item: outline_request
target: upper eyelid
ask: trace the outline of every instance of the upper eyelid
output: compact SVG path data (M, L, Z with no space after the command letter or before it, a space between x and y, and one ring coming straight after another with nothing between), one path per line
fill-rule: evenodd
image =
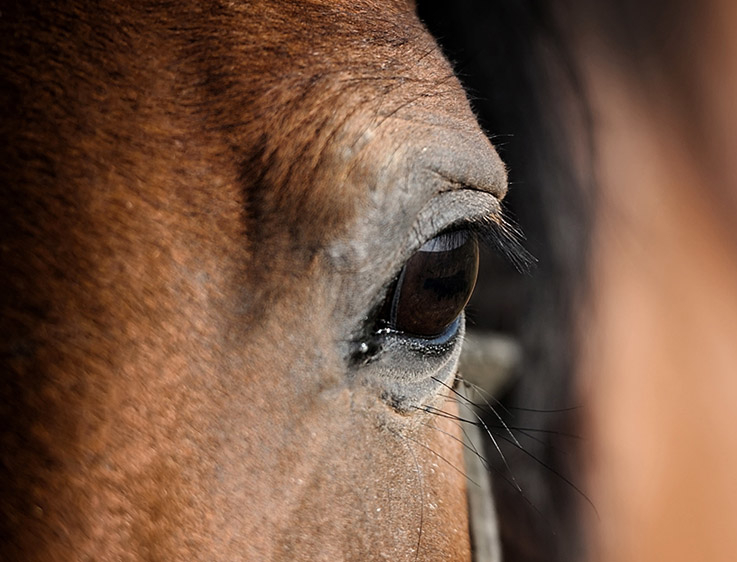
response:
M467 214L457 213L456 220L446 220L448 216L438 218L431 216L423 227L422 215L433 202L421 212L413 230L414 242L404 258L404 262L426 242L448 231L464 229L472 231L481 245L501 254L520 272L529 272L537 260L523 245L524 235L517 227L511 224L504 218L499 200L487 192L468 188L442 192L439 197L445 194L454 199L465 198L467 203L474 200L485 202L472 212Z
M465 244L469 236L468 229L462 224L458 227L454 228L452 227L440 233L423 244L419 249L420 252L446 252L457 248Z
M385 290L395 280L410 257L421 248L423 244L447 231L465 228L472 230L483 243L496 238L498 234L496 223L503 224L499 199L492 193L471 188L462 188L442 191L428 201L420 211L407 239L399 247L399 251L392 259L391 275L386 275L382 281Z
M411 232L406 253L410 255L429 240L448 230L466 227L488 229L497 221L502 221L501 214L501 208L499 200L491 193L470 188L464 188L453 190L443 191L430 200L420 211Z

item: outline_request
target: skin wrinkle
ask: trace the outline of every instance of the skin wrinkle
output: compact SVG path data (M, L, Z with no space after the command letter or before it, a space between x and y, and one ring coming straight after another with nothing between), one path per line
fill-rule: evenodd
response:
M459 426L452 420L420 413L402 416L385 404L372 386L352 383L341 342L360 324L355 295L366 305L381 283L355 274L375 259L385 273L400 268L395 244L408 236L422 206L439 193L440 181L421 182L439 152L414 161L424 146L441 145L449 154L480 161L476 180L502 189L500 161L476 125L463 92L430 38L405 2L333 2L322 2L166 3L135 5L84 2L14 6L0 18L1 74L12 85L3 91L0 168L2 196L2 349L0 558L30 560L371 560L466 560L470 558ZM336 239L369 249L348 255L340 268L324 256ZM438 395L431 403L453 415L456 404ZM350 82L352 75L379 79Z

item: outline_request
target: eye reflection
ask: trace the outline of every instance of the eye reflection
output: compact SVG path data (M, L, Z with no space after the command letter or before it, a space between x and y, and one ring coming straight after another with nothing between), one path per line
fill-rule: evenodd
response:
M476 237L468 230L457 230L438 235L427 242L407 261L385 303L381 317L393 329L412 335L432 337L442 334L462 312L474 289L478 271L479 252Z

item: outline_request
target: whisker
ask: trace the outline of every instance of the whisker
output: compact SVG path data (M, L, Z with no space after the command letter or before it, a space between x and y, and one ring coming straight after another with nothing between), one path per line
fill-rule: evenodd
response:
M580 495L591 507L598 518L600 518L598 511L590 498L576 485L559 471L549 464L539 458L516 442L508 439L503 434L498 436L517 448L540 465L548 470L568 485Z
M428 405L423 407L414 407L416 409L442 417L460 422L465 423L479 427L481 426L478 422L464 418L455 414L450 413L433 406Z
M482 387L464 378L459 378L460 382L466 386L477 392L479 396L490 410L494 409L488 400L491 400L507 414L511 416L511 414L506 405L489 393ZM478 408L480 405L476 404Z
M573 406L561 408L546 409L530 408L516 406L506 405L489 393L483 387L464 378L459 377L461 383L475 391L488 407L493 408L487 400L491 400L506 413L511 416L513 411L518 411L536 413L565 413L581 409L581 406Z
M545 515L527 496L522 488L517 482L509 465L505 463L507 473L508 471L509 477L502 471L493 466L486 464L492 469L488 472L493 472L496 476L500 477L506 484L514 488L516 491L532 509L534 511L543 519L547 519ZM483 439L483 434L477 430L481 427L481 423L477 422L471 422L471 425L476 428L475 434L477 434L477 439ZM496 443L492 437L492 441L496 447ZM469 442L473 442L473 440L469 438ZM504 461L505 460L502 455L500 455ZM499 449L497 445L497 450Z
M480 422L498 453L503 463L506 470L509 474L512 481L517 490L521 493L522 489L516 479L501 448L482 418L470 407L466 406L469 410ZM513 440L516 441L516 437L507 429L512 437Z
M442 430L431 424L424 424L445 434L457 441L461 442L464 447L474 453L477 458L481 461L486 471L491 472L492 468L487 460L478 450L463 424L458 421L460 420L453 420L455 424L463 434L464 439L459 439L451 434ZM446 401L458 402L453 396L445 396Z
M468 408L471 413L483 424L484 428L491 438L489 430L482 418L475 412L476 404L461 393L456 390L451 386L448 385L441 380L433 376L432 379L449 389L456 396L461 398L463 402L458 404ZM513 440L519 445L514 435L503 420L501 416L497 413L495 409L490 407L490 411L499 421Z
M552 450L556 451L565 456L568 456L569 452L555 446L550 442L542 439L530 434L526 431L521 429L517 429L520 435L524 436L533 441L541 444L548 447ZM543 430L539 430L539 431L548 433L550 431Z
M528 435L527 432L534 433L539 433L556 436L569 438L572 439L583 440L582 436L566 432L556 430L536 428L532 428L519 426L514 426L506 425L511 430L517 431L524 435L533 438L533 436Z
M565 413L581 409L581 406L573 406L564 408L546 409L528 408L524 407L512 406L507 406L510 410L527 412L536 413Z
M548 470L568 485L580 495L591 506L598 519L599 513L590 498L577 486L568 478L549 464L541 460L522 446L506 424L500 419L507 433L512 435L511 439L502 433L498 434L497 436L509 443L531 458L541 466ZM522 490L517 482L501 449L486 425L478 415L465 403L461 404L458 405L463 405L475 415L483 425L487 432L505 467L509 472L514 481L514 485L518 492L522 492ZM448 385L439 380L437 381L456 395L461 397L468 403L473 405L473 402ZM497 413L492 408L492 412L499 417ZM463 420L467 423L474 423L467 420ZM536 438L528 435L532 439Z
M536 433L559 436L574 439L582 439L582 436L556 430L515 426L511 426L505 422L502 422L504 428L509 432L513 430L526 437L541 444L548 445L553 449L567 456L568 452L554 446L531 434ZM463 379L461 381L476 391L488 406L488 410L477 404L474 405L487 415L492 414L501 420L500 416L483 395L488 393L481 387ZM512 413L494 397L489 397L500 405L511 418ZM569 408L558 410L549 410L548 412L560 412L572 410L576 408ZM537 411L532 409L519 408L515 408L516 410L529 411ZM515 439L516 445L520 445L519 441ZM498 427L491 426L492 428L499 429Z
M497 451L504 465L512 480L512 482L519 492L523 491L517 482L511 469L508 464L506 458L494 437L482 419L476 413L469 409L473 415L477 417L478 421L476 422L449 413L432 406L426 406L425 411L444 417L448 419L453 419L460 422L468 423L477 427L483 427Z
M501 422L505 431L511 438L501 433L496 436L511 444L545 468L568 485L580 495L591 507L599 519L599 514L591 499L576 485L559 471L549 464L539 458L522 446L512 432L507 424L503 422L497 412L492 407L491 411ZM503 454L499 445L487 426L479 416L474 412L472 408L475 404L453 388L442 381L433 377L438 382L450 390L456 396L460 397L463 401L458 403L466 408L476 417L483 426L491 440L512 480L514 486L518 492L522 493L522 489L517 482L510 468L506 458ZM467 423L471 423L478 426L476 422L463 419L456 415L456 418ZM454 417L441 410L442 414L450 417ZM527 435L531 439L538 440L537 438Z
M416 409L461 422L481 427L486 427L490 429L504 430L508 434L513 431L517 431L524 436L537 441L539 439L528 433L539 433L569 438L579 440L583 440L583 436L567 432L557 430L511 425L503 421L499 426L491 424L486 424L482 421L475 421L453 414L444 411L438 408L430 406L424 407L413 407ZM452 395L441 395L447 399L452 399ZM492 413L481 407L482 413ZM478 407L476 403L470 402L470 405ZM462 406L468 409L469 405L463 404Z
M463 476L468 480L474 484L478 486L478 483L473 480L462 470L456 466L446 458L435 451L432 448L416 439L406 435L404 435L403 438L408 439L414 442L442 460L446 463L457 472ZM452 437L457 440L458 439L446 432L444 432L438 428L429 426L431 428L446 434Z
M515 487L515 483L503 472L490 464L485 457L481 455L472 440L468 435L463 427L459 423L459 427L466 437L468 443L464 442L456 437L434 426L428 425L431 429L434 429L449 436L455 440L460 441L465 448L472 451L481 461L484 466L484 468L487 472L492 473L504 480L510 486ZM466 479L480 488L480 484L466 474L463 475L467 478ZM473 425L480 427L478 423L468 421ZM448 414L447 418L452 419L452 414ZM451 464L457 470L463 474L463 472L459 470ZM433 450L430 451L436 454ZM457 419L453 421L460 421Z
M459 422L467 423L479 427L484 427L491 429L499 430L503 429L508 432L513 430L518 432L521 435L541 444L549 446L553 449L567 456L569 452L554 446L550 443L530 434L537 433L566 437L573 439L584 439L580 436L555 430L536 428L531 428L516 426L511 426L506 424L498 426L485 424L467 419L435 409L435 411L423 410L443 417L454 419ZM459 426L465 435L464 426ZM448 395L445 395L446 398L453 398ZM517 445L522 446L517 439Z
M459 429L461 430L466 438L466 440L461 439L447 431L443 430L432 424L428 423L422 423L422 425L439 432L449 437L455 441L461 443L463 447L473 453L482 463L488 471L492 471L491 467L486 459L478 450L469 438L467 433L462 425L458 424ZM470 478L466 475L469 480L475 484Z
M479 457L487 469L515 489L515 490L530 508L534 510L540 517L549 522L548 518L531 500L525 493L524 490L516 479L512 470L498 443L492 434L488 426L476 415L478 422L458 415L447 412L434 406L427 405L415 408L446 419L450 419L458 423L462 431L466 434L461 423L466 423L479 428L484 428L501 459L503 463L505 472L491 466L483 456ZM505 432L496 436L524 452L528 456L562 480L588 502L598 517L598 512L588 496L568 478L551 466L538 458L523 446L519 442L514 436L510 437L506 434L511 428L505 424L503 428ZM465 447L476 454L478 450L474 444L472 448L464 443ZM452 399L454 397L446 394L445 399ZM470 410L471 406L459 403ZM432 428L442 432L438 427L430 426ZM526 435L532 439L537 440L534 436ZM457 436L450 436L456 440ZM470 405L474 403L469 400ZM467 475L468 480L472 481ZM551 533L555 534L551 529Z

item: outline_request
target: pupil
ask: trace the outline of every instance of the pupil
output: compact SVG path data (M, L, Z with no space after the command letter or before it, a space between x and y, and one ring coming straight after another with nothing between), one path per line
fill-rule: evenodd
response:
M478 270L478 246L475 237L467 231L460 230L439 235L426 243L407 262L399 277L394 293L390 295L391 305L389 323L395 330L426 337L439 336L453 323L463 310L473 292Z

